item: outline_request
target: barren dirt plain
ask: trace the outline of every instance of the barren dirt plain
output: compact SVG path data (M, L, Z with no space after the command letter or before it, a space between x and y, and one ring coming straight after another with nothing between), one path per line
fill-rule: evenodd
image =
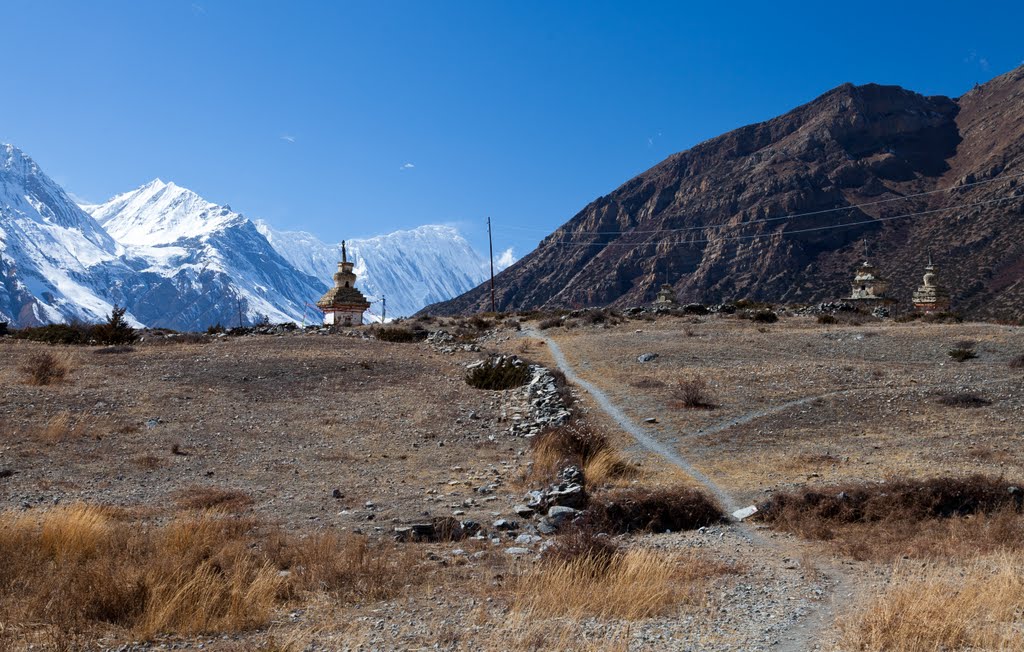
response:
M995 324L876 321L819 324L813 317L785 315L776 323L760 324L732 315L583 318L554 325L523 316L490 321L453 344L378 341L364 328L341 334L314 331L232 337L145 338L121 352L0 339L0 648L72 650L204 649L209 650L1024 650L1024 525L1019 506L903 522L892 519L804 524L751 517L682 531L596 534L619 548L605 564L545 552L571 533L545 534L531 517L514 512L529 490L546 486L533 440L508 432L531 412L523 390L479 390L465 383L466 366L495 353L514 354L569 375L575 422L608 441L625 469L586 482L594 497L630 491L695 487L716 496L724 511L756 504L764 512L774 496L812 489L826 495L911 481L986 476L1012 497L1024 480L1024 327ZM476 521L483 533L454 541L396 542L395 530L441 517ZM29 385L25 370L40 353L51 353L69 370L62 381ZM678 383L697 379L705 404L686 408ZM448 319L416 322L428 331L468 329ZM975 355L959 363L948 352L967 349Z

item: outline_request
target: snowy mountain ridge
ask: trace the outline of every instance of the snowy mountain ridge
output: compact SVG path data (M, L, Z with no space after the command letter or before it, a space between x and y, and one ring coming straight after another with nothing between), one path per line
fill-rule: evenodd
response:
M16 327L76 319L95 322L108 314L114 305L125 306L133 324L199 331L212 324L252 323L261 319L307 323L320 319L313 304L327 288L340 256L340 245L326 244L307 232L275 230L264 222L254 222L227 206L215 204L184 187L157 179L100 204L77 204L26 155L12 145L0 145L0 319ZM389 317L408 315L433 302L453 297L485 280L488 264L453 227L426 226L367 239L347 241L360 278L359 285L372 301L386 296ZM378 305L370 312L379 316Z

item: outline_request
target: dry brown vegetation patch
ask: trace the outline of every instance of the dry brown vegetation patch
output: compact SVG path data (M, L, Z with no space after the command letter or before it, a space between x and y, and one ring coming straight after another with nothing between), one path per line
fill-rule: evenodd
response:
M860 559L885 559L904 555L921 556L959 556L966 553L1019 548L1024 544L1024 520L1021 516L1023 496L1019 484L985 476L972 476L964 478L937 478L925 480L893 480L885 483L836 485L775 494L760 510L758 518L777 528L811 539L831 541L846 553Z
M559 470L569 465L575 465L582 469L585 483L590 487L597 487L632 477L637 473L636 467L623 457L609 442L606 436L592 429L580 421L574 421L565 425L548 429L531 440L530 447L532 467L523 481L535 483L547 483L553 481Z
M733 571L731 567L696 554L670 554L648 549L632 549L609 555L580 555L573 558L550 560L518 577L514 588L513 609L541 618L564 616L575 618L587 616L636 620L672 613L684 605L698 602L705 593L712 577Z
M342 601L386 599L426 579L413 552L370 543L363 537L325 534L302 538L272 530L263 534L255 521L212 514L180 518L160 527L123 519L114 509L78 504L35 514L0 513L0 623L0 646L32 640L80 641L111 633L147 637L159 634L187 634L240 631L263 626L284 601L305 591L323 591Z
M71 366L67 356L47 351L31 354L18 368L24 375L26 384L37 386L46 386L60 383L66 380L71 371Z
M842 649L886 652L915 652L921 650L1024 650L1024 629L1020 629L1020 618L1024 608L1024 558L1018 553L977 558L964 563L945 561L925 564L899 564L889 585L867 596L853 613L839 621Z
M591 499L586 518L594 529L615 534L637 531L657 533L691 530L721 522L724 517L722 510L706 493L693 487L678 486L674 487L654 488L640 487L611 491Z
M703 377L697 375L678 380L671 393L671 407L691 409L712 409L716 407L708 384Z

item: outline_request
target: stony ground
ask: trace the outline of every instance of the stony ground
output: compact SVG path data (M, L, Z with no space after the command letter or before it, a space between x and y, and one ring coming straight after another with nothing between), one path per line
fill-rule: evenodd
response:
M539 339L505 327L480 338L480 352L429 343L387 343L355 336L308 333L228 338L193 344L140 343L132 352L109 355L0 338L0 472L0 508L25 512L79 500L126 507L142 520L160 522L181 513L212 488L237 492L236 512L301 533L329 529L389 539L395 527L442 515L478 521L489 531L485 538L450 544L417 544L432 579L394 600L342 606L321 597L291 606L260 631L134 643L114 637L104 641L109 648L193 648L238 650L285 641L295 649L482 649L795 650L827 648L834 638L832 624L864 589L884 580L884 567L838 558L823 544L808 543L753 525L712 527L702 531L629 537L625 545L703 554L735 569L710 582L705 592L665 616L636 622L547 618L514 610L506 586L534 565L545 540L515 543L528 525L507 533L491 526L496 519L518 520L511 510L529 488L520 483L529 442L509 432L531 414L524 393L474 390L463 381L466 366L490 352L518 353L552 367L555 362ZM912 324L818 325L811 318L791 317L766 327L730 317L710 316L547 329L538 333L557 342L573 369L659 442L666 444L743 504L757 503L773 491L812 483L978 471L1022 478L1024 459L1019 444L1024 418L1024 371L1008 367L1009 359L1024 352L1024 328L984 324ZM576 410L641 466L640 484L694 481L623 432L587 393L579 390ZM66 383L42 388L24 384L19 367L40 350L66 354L73 369ZM672 406L674 382L696 374L708 380L716 409L686 410ZM992 403L977 410L938 404L941 393L974 391ZM973 341L979 357L960 364L945 353L963 339ZM658 354L651 362L637 362L644 352Z

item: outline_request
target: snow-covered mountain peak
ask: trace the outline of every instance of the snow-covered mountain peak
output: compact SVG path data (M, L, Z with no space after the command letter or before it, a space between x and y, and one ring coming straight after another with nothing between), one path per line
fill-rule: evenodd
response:
M117 240L125 245L146 246L166 245L185 239L201 238L245 219L227 206L221 206L208 201L189 189L157 178L134 190L117 196L102 204L90 207L92 216Z

